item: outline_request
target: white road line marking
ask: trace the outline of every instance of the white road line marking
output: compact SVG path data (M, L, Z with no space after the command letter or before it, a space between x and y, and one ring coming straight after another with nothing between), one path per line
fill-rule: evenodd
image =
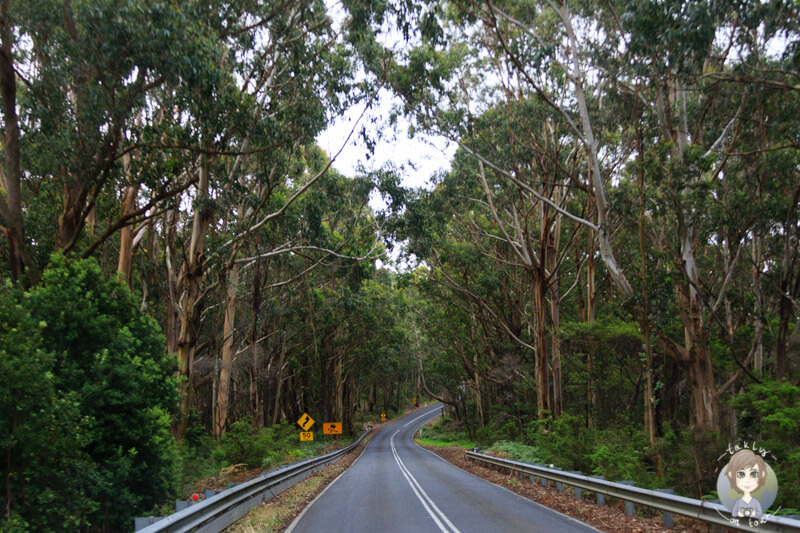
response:
M440 528L445 533L451 533L447 529L446 530L425 502L425 499L439 516L447 525L451 529L453 533L461 533L455 526L434 502L407 468L399 456L394 443L394 439L400 430L397 430L390 439L390 443L393 455L400 469L417 497Z
M417 417L405 424L404 425L403 427L407 427L408 426L417 420L426 416L428 416L431 414L435 413L437 411L433 410L435 411L427 412Z
M353 467L364 454L367 448L372 441L370 438L370 440L359 455L352 464L324 488L302 511L291 523L284 533L292 533L296 526L310 508L343 476Z

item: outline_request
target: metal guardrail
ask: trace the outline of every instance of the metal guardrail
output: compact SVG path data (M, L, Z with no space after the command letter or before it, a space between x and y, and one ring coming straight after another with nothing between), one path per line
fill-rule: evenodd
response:
M558 469L518 462L471 451L466 451L467 458L474 461L491 465L530 476L531 480L535 477L556 482L559 486L566 485L578 490L576 495L580 494L580 490L586 490L601 495L619 499L631 504L638 504L664 511L666 518L667 513L674 513L733 529L757 532L800 532L800 520L765 514L762 518L765 522L755 526L756 519L740 518L732 519L728 509L721 504L688 498L664 492L636 487L627 482L622 483L604 480L600 477L591 477Z
M347 447L273 471L251 480L235 486L168 516L149 526L138 530L137 533L171 533L195 531L201 533L218 533L245 515L253 508L279 494L355 448L372 430L368 428L357 440Z

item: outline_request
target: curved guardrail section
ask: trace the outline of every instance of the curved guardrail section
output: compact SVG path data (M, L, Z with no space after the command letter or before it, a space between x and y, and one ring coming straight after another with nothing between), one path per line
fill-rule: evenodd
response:
M345 448L274 471L238 485L171 515L145 528L141 529L136 533L171 533L195 531L205 533L218 533L242 517L253 508L279 494L355 448L372 430L368 429L354 442Z
M688 498L659 491L635 487L630 485L552 468L513 461L471 451L466 451L467 458L473 461L491 465L530 476L548 480L565 485L648 507L697 519L713 524L739 530L758 532L800 532L800 521L773 515L764 515L765 522L750 526L748 518L739 518L736 523L732 523L729 510L720 504Z

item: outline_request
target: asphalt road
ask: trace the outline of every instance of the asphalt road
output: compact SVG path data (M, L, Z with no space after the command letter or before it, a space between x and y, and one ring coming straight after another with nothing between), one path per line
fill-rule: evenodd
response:
M376 533L393 532L440 532L444 533L491 532L577 532L597 531L592 527L517 495L512 492L463 471L436 455L416 445L412 439L417 429L440 414L441 403L398 419L374 436L356 462L312 501L287 529L286 533L319 532Z

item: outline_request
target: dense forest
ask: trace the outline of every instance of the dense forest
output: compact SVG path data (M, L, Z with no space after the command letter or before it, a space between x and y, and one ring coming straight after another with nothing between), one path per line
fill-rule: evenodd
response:
M420 394L444 402L453 419L448 429L482 445L509 440L562 467L713 498L719 457L730 443L756 440L773 453L780 487L776 507L800 509L800 87L800 3L796 0L629 0L287 1L3 0L0 6L0 90L3 133L0 160L0 437L3 504L0 531L118 531L177 494L187 467L203 447L232 447L231 433L257 441L285 429L307 411L319 421L340 421L352 436L372 412L401 412ZM409 188L399 164L347 177L331 166L341 149L358 138L367 158L378 141L363 117L381 93L391 93L398 102L386 122L410 124L409 133L443 137L458 146L449 170L432 175L429 188ZM316 137L350 108L362 112L333 154L318 148ZM399 253L410 268L386 268ZM370 207L381 196L386 208Z

